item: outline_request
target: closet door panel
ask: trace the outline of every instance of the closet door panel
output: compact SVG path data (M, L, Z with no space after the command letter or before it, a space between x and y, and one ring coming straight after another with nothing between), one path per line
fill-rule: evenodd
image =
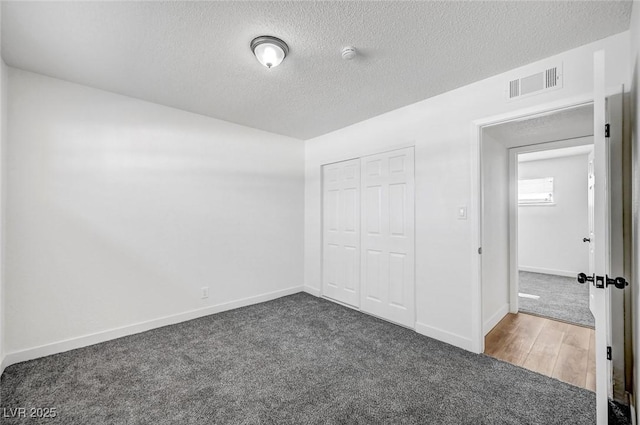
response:
M323 242L322 292L325 296L358 308L360 300L360 274L361 270L360 221L361 210L360 205L360 160L356 159L323 166Z
M413 147L375 155L362 158L362 191L363 195L361 217L363 223L362 242L363 257L361 278L361 309L366 312L408 327L415 327L415 312L414 269L415 265L414 230L414 162Z

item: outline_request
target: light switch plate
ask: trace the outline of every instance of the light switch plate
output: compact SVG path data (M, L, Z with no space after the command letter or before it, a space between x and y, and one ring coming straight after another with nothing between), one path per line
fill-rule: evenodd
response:
M461 220L466 220L467 218L467 207L465 206L460 206L462 207L458 207L458 211L457 218Z

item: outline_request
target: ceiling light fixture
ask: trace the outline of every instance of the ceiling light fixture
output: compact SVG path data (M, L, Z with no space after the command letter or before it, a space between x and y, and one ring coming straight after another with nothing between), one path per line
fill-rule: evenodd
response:
M278 38L270 36L259 36L252 40L250 44L252 51L260 63L268 68L276 67L282 62L288 53L289 49L286 43Z

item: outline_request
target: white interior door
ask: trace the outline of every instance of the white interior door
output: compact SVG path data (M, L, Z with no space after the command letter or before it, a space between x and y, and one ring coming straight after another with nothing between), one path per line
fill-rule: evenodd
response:
M588 235L589 251L589 267L588 272L591 277L595 272L595 267L594 234L595 197L594 153L592 151L588 156L588 221L589 231ZM593 293L593 285L589 289L590 294L589 297L589 307L593 314L594 308L593 302L594 298Z
M322 281L323 295L341 302L357 307L359 303L360 271L360 159L355 159L323 166L323 270Z
M593 166L594 181L593 188L593 235L590 243L593 248L594 273L593 282L589 282L590 288L590 306L595 319L596 386L597 425L604 425L608 423L608 400L612 394L612 382L611 365L607 357L607 347L611 345L610 294L607 279L610 274L610 241L609 236L610 220L609 213L610 209L609 184L609 157L608 142L605 136L605 125L607 121L605 89L605 56L604 51L599 51L594 54L594 143Z
M361 168L362 194L362 237L361 310L404 326L415 327L414 265L415 261L414 246L414 151L412 147L362 158Z

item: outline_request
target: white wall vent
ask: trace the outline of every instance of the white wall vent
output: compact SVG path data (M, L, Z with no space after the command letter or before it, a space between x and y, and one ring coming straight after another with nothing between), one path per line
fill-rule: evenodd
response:
M562 69L562 64L560 64L530 75L515 79L509 81L506 94L508 100L513 100L561 88L563 86Z

